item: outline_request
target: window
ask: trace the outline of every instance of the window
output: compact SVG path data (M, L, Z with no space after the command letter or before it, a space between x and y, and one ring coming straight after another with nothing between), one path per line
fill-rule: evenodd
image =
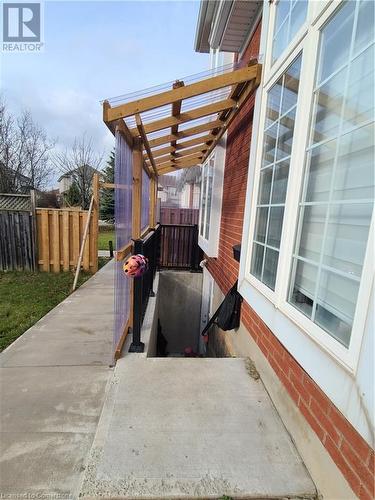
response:
M262 90L257 95L256 124L252 141L258 148L251 151L239 281L241 293L256 310L276 306L268 319L285 345L294 349L296 344L281 331L280 314L290 319L298 331L311 337L347 368L354 370L358 360L369 304L373 272L373 254L369 246L369 235L373 236L374 174L375 157L374 104L374 2L366 0L345 1L317 3L312 1L305 6L306 29L295 43L288 43L293 35L287 37L277 64L264 67ZM281 2L264 5L270 12L269 31L262 42L273 40L272 53L277 50L275 38L283 23L288 22L292 33L300 28L292 28L292 14L296 2Z
M268 93L263 148L258 197L251 266L251 273L274 291L277 270L280 244L289 171L289 166L292 149L293 136L301 65L301 56L299 55Z
M199 233L201 237L208 241L210 233L210 222L211 216L213 181L213 170L215 161L212 155L209 160L203 165L201 170L202 174L201 186L202 186L201 198L200 219L200 229Z
M212 189L213 169L215 161L214 156L210 156L212 157L202 166L202 178L201 182L202 190L201 199L200 216L199 235L206 240L208 240L210 233L211 203L212 205Z
M307 149L303 189L299 209L299 222L292 267L292 274L288 298L290 303L346 347L349 346L373 207L374 191L374 47L373 24L373 1L347 2L321 30L319 60L314 91L309 145Z
M292 40L306 19L308 0L279 0L276 4L276 14L273 40L272 59L272 64L276 61Z

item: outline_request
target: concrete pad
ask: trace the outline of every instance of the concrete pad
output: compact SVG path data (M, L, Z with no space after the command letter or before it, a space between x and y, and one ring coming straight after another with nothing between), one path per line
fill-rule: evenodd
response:
M60 433L1 433L1 476L0 480L1 498L52 498L53 494L59 495L55 498L77 498L76 489L83 471L86 456L89 451L93 436L92 434Z
M107 367L90 367L84 366L68 367L32 367L2 368L0 373L1 379L1 423L0 428L2 432L48 432L91 433L95 432L97 424L103 404L105 389L109 373Z
M13 367L18 366L23 367L42 366L44 367L51 366L100 365L108 367L111 363L111 356L112 340L106 332L92 333L78 331L74 332L67 331L66 336L64 331L43 330L31 334L27 342L19 343L10 351L5 353L0 362L0 367ZM32 348L29 347L32 342Z
M106 401L85 475L81 493L85 497L158 498L216 498L223 495L245 498L313 498L317 492L292 442L270 400L260 380L254 381L247 372L244 359L202 359L148 358L128 355L117 363L110 393Z

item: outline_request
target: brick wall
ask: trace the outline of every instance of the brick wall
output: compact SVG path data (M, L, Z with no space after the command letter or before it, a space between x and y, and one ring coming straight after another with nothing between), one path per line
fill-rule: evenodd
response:
M293 400L348 482L355 494L362 499L374 499L374 452L371 448L277 339L251 307L244 300L242 310L242 322L260 348ZM218 259L208 258L207 268L223 292L226 293L238 277L238 264L233 258L232 246L241 242L245 200L254 103L254 98L250 98L228 130L224 176L222 210ZM258 26L243 56L245 62L257 56L259 48L260 26Z

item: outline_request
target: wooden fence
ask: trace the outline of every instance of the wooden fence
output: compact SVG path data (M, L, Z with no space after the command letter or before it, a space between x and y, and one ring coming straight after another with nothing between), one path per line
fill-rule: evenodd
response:
M25 270L30 270L32 271L36 269L36 258L37 252L35 238L35 230L33 214L28 210L0 210L0 271Z
M189 224L193 225L198 224L199 218L199 209L190 209L166 207L161 207L160 212L160 224L180 224L184 225Z
M36 208L36 219L38 250L38 265L40 270L56 272L73 270L77 265L84 229L88 214L88 211L73 209L58 209ZM85 245L82 262L82 266L83 270L93 272L97 271L97 227L95 217L91 217L88 234Z

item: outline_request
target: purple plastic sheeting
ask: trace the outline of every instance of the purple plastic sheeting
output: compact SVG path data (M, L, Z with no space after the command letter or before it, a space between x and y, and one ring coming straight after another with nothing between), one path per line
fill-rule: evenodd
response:
M116 132L116 138L115 161L115 182L116 186L115 193L115 218L116 240L116 249L120 249L130 242L132 234L132 152L128 145L119 132ZM130 307L130 279L126 278L122 268L123 262L115 262L115 315L113 343L113 355L123 333L126 323L129 319Z
M141 212L141 226L142 232L149 224L149 219L150 197L150 179L144 170L142 170L142 189Z

